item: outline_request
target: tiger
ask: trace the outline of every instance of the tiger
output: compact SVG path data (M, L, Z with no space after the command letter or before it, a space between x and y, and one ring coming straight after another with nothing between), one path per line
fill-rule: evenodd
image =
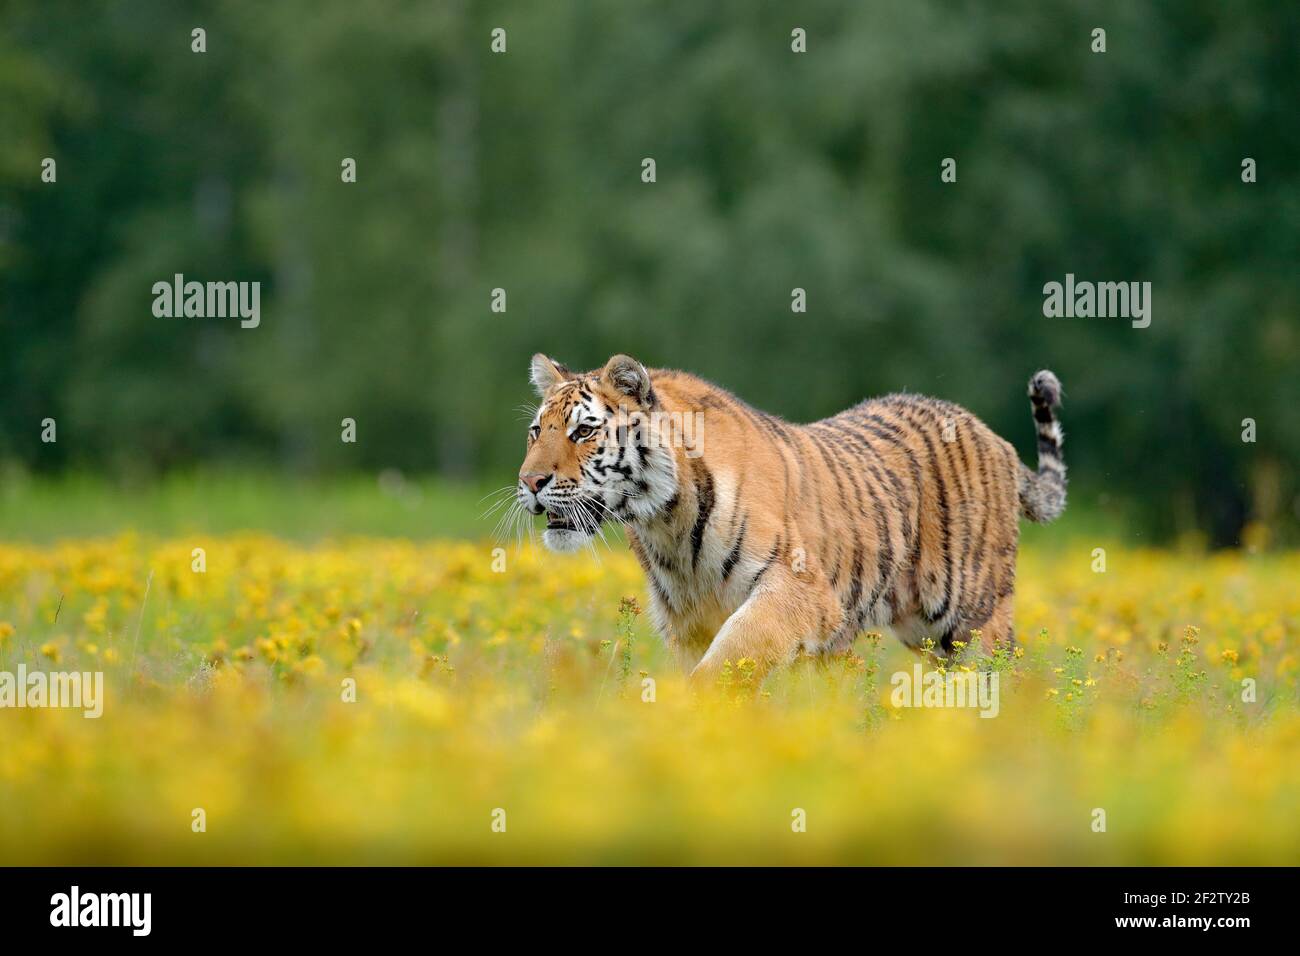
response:
M751 406L724 389L684 371L648 368L627 355L614 355L602 368L580 374L540 353L531 359L530 379L540 401L529 427L515 495L518 505L533 516L547 515L543 543L551 552L566 553L589 547L605 522L619 523L648 583L650 620L693 683L714 684L727 666L745 661L761 676L804 655L820 659L846 656L863 630L888 630L909 649L946 659L968 644L985 654L1014 647L1013 608L1020 519L1048 523L1064 512L1067 486L1058 409L1063 389L1055 373L1043 369L1030 378L1028 392L1037 434L1037 469L1024 466L1013 447L968 410L946 401L903 392L874 398L812 424L794 424ZM699 423L690 436L684 422Z

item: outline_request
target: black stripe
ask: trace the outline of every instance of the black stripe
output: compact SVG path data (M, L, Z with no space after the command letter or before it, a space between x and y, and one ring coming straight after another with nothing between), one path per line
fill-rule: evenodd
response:
M860 406L861 410L860 417L855 417L855 422L868 423L883 431L887 432L896 442L900 442L907 437L905 432L894 423L878 415L867 406Z
M656 577L652 574L647 574L651 586L661 603L665 605L671 610L676 610L674 605Z
M852 621L856 624L856 618L855 611L861 599L862 584L863 549L860 542L855 544L852 573L849 597L845 605L847 615L846 619Z
M749 591L751 592L761 578L776 560L782 546L780 535L777 540L764 564L755 574L750 584Z
M691 534L692 548L692 570L697 563L707 524L715 504L713 480L711 474L705 466L699 465L697 470L701 473L697 481L696 491L698 504L697 518Z
M740 557L743 543L745 538L747 527L747 516L742 522L738 536L734 546L722 564L722 579L725 583Z
M675 564L671 557L661 554L657 547L650 542L648 538L643 541L643 548L649 555L657 566L670 573L674 571Z

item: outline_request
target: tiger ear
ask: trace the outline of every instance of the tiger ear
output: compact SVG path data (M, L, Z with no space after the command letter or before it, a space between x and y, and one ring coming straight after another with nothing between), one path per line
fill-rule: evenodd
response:
M530 381L540 397L544 397L550 389L564 381L574 377L572 372L561 364L553 361L542 353L537 353L532 357L530 369Z
M602 373L603 379L618 391L635 398L644 405L651 393L651 385L649 373L641 363L626 355L619 354L613 357L608 361Z

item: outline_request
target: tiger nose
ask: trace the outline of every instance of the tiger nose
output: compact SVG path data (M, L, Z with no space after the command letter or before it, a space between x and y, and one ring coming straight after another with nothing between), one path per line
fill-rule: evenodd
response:
M528 474L521 474L520 479L533 494L537 494L550 480L552 476L538 473L532 473Z

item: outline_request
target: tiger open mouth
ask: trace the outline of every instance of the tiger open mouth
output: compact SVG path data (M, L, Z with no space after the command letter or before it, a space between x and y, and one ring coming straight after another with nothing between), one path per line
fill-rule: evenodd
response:
M547 511L547 530L554 530L576 531L580 530L569 518L551 511Z

